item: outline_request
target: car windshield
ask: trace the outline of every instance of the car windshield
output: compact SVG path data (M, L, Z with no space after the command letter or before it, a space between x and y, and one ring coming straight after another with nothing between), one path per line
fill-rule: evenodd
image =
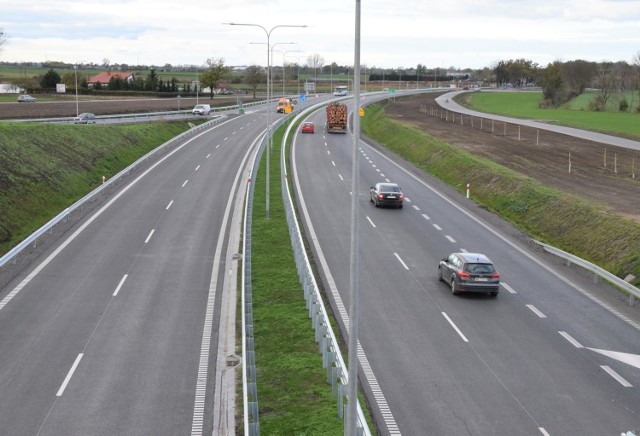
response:
M492 264L482 263L469 263L465 265L464 270L469 273L474 274L491 274L495 272L495 268Z

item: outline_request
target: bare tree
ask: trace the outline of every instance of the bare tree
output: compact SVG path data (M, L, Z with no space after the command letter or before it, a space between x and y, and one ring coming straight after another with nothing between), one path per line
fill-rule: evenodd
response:
M307 59L307 65L308 67L313 69L314 71L314 77L318 76L317 75L317 70L322 68L325 62L323 57L318 54L310 55Z

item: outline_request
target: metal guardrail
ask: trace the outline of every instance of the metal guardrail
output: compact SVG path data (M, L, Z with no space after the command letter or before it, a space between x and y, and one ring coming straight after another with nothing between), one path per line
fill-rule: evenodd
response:
M154 119L172 118L176 117L187 118L202 118L202 115L194 115L191 108L182 110L138 113L96 116L94 124L106 124L110 121L131 122L139 122ZM263 101L253 102L220 107L211 107L211 114L220 115L231 112L236 112L242 109L260 107L268 104L267 100ZM74 124L75 117L57 117L53 118L21 119L1 120L7 122L30 122L51 123ZM271 101L272 105L278 99L272 99Z
M542 246L544 250L566 260L568 265L575 264L594 273L594 282L598 276L629 292L630 296L630 304L633 304L633 298L640 298L640 289L598 266L565 251L539 241L534 240L534 242Z
M83 206L87 203L95 200L97 196L120 181L120 179L127 175L138 166L145 161L169 147L196 133L207 129L221 121L227 118L224 114L214 119L191 129L171 139L145 155L106 181L100 186L67 208L43 226L13 248L0 258L0 269L12 261L15 264L19 255L30 246L37 247L38 239L42 237L47 233L52 233L55 226L61 223L66 223L73 212L78 211L82 211Z

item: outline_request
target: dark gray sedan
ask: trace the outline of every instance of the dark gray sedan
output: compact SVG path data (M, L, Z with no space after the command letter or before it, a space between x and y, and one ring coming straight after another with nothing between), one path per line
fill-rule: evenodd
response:
M499 285L500 275L496 270L491 260L483 254L475 253L452 253L448 257L441 260L438 269L438 279L450 284L453 295L462 292L476 292L488 293L492 296L497 296L499 291Z
M370 200L376 207L383 206L394 206L399 208L403 207L404 196L399 186L394 183L378 183L375 185L370 187Z

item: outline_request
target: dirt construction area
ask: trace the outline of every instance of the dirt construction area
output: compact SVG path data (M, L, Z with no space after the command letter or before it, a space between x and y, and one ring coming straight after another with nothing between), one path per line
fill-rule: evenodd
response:
M394 119L415 125L432 136L462 147L472 153L479 155L539 181L544 185L605 205L609 211L640 222L640 152L592 142L560 134L517 125L473 117L447 114L434 101L438 95L427 94L398 100L385 108L386 114Z

